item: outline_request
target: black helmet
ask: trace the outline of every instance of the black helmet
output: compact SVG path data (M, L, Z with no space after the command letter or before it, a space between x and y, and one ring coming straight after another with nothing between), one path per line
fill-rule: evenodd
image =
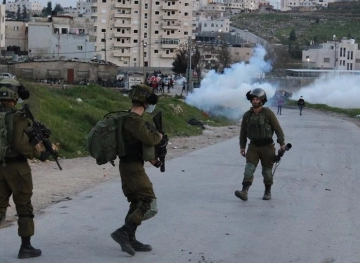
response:
M136 101L142 103L147 103L151 105L155 105L156 104L158 100L158 96L155 94L154 93L152 88L144 84L137 84L139 85L132 86L132 87L129 93L129 98L134 101Z
M247 92L246 96L249 101L252 101L253 97L258 97L262 103L263 105L267 102L267 98L266 94L264 90L260 88L256 88L251 91Z

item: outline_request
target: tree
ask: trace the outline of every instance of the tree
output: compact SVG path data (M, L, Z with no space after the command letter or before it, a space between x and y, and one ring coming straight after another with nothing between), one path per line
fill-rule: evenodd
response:
M192 69L197 73L197 77L199 84L201 80L201 74L202 70L204 67L206 63L206 62L203 56L202 57L198 47L196 45L194 54L192 56Z
M185 74L187 69L187 49L187 45L184 45L177 50L176 53L174 60L172 63L172 71L178 74Z
M289 36L289 40L291 41L295 41L297 39L295 30L294 29L290 32Z
M63 7L59 4L56 4L54 10L52 10L58 13L60 13L64 11Z
M22 15L22 19L23 21L27 21L28 19L28 15L27 10L25 5L23 5Z
M221 70L219 71L223 71L225 68L229 68L232 62L232 61L228 46L227 45L225 42L223 42L219 51L218 52L217 58L219 65L219 66Z
M21 15L21 8L19 4L17 9L16 16L16 20L21 21L22 16Z
M47 7L44 7L42 11L42 15L46 17L52 14L52 3L53 2L49 1L48 0Z
M3 4L5 5L6 4L6 0L3 0Z

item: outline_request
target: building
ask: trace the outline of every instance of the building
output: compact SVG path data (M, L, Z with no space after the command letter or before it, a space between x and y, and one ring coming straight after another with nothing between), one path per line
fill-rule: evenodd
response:
M307 50L303 51L302 56L302 60L304 67L311 69L325 69L348 70L360 70L360 52L358 49L358 45L353 38L351 39L344 38L339 41L336 40L330 41L319 46L311 47Z
M5 47L5 5L1 4L0 5L0 50L3 50Z
M70 16L55 16L48 18L32 17L30 22L28 24L28 42L29 56L33 57L54 58L58 59L75 58L86 60L92 59L96 53L95 50L95 40L93 36L93 25L89 18L83 18L79 17L75 18Z
M181 43L185 43L192 34L192 0L186 0L180 1L176 0L170 1L150 0L120 0L113 2L106 0L99 1L95 0L88 0L91 7L91 12L84 15L90 17L94 23L94 32L96 40L96 50L103 59L124 67L171 67L175 53Z
M213 19L207 18L198 17L200 18L195 18L194 22L193 20L193 25L195 25L195 28L193 28L193 31L197 33L208 32L221 32L226 33L230 32L230 19L226 18L217 18Z
M43 6L39 1L21 0L18 0L14 1L7 1L6 4L6 11L16 13L20 7L20 12L23 12L24 7L25 8L28 14L32 15L37 14L41 14L43 7Z
M13 46L19 47L21 52L22 51L28 51L28 23L21 21L6 21L5 28L5 44L6 48Z

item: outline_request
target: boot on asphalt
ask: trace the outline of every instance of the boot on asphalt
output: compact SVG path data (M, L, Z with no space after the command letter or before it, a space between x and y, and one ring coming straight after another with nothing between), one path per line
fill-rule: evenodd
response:
M271 185L265 185L265 190L263 198L263 200L270 200L271 198Z
M40 249L36 249L30 245L21 245L18 255L19 260L20 259L24 259L28 258L37 257L41 256L42 252Z
M249 187L252 185L249 183L243 183L243 187L241 191L237 190L235 192L235 196L239 198L244 201L247 201L248 199L248 193Z
M129 242L132 248L137 252L148 252L152 250L152 249L151 245L148 244L144 244L137 240L134 233L134 235L130 235L129 240Z
M126 224L112 233L111 236L115 242L116 242L121 246L122 250L132 256L136 255L135 254L135 250L132 247L130 243L129 237L129 233L133 232L135 227L130 223L126 223Z

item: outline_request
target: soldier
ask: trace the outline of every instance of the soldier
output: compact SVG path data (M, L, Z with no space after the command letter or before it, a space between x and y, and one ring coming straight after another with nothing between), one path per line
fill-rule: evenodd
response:
M260 159L261 160L263 180L265 187L265 192L262 200L271 200L271 187L273 183L272 169L273 167L275 155L275 148L273 139L272 139L274 131L277 136L277 141L280 145L281 149L285 152L285 141L283 131L274 113L267 107L263 107L267 100L265 91L259 88L256 88L246 94L247 98L252 104L252 108L244 114L242 121L239 139L240 139L240 152L243 157L246 157L246 163L242 185L243 185L242 191L236 190L234 195L244 201L248 201L248 191L253 181L254 177L253 175ZM247 151L245 155L245 153L247 138L251 140Z
M129 115L125 117L124 122L123 136L125 137L125 148L126 155L121 157L119 167L123 193L130 203L129 210L125 218L125 224L110 235L121 246L122 250L131 255L135 255L135 251L151 251L152 247L148 244L144 244L136 240L135 233L141 222L152 217L157 213L156 198L152 184L144 169L144 161L149 160L155 167L160 167L161 163L155 156L155 151L154 146L160 143L163 136L149 123L144 121L142 117L145 111L151 113L155 108L158 98L157 96L149 86L142 84L133 87L128 96L132 101L132 105Z
M15 107L19 98L23 100L28 99L31 94L17 80L11 79L4 79L0 81L0 112L5 118L5 124L7 131L7 150L0 166L0 223L5 220L7 208L9 205L9 199L12 194L18 217L18 233L22 241L18 255L21 259L34 257L38 257L42 253L40 249L36 249L31 245L30 240L34 234L33 207L31 203L31 199L33 191L32 176L30 167L26 159L37 158L44 162L49 156L49 153L37 149L29 144L29 139L24 131L25 129L29 128L30 122ZM2 151L4 145L0 145Z

